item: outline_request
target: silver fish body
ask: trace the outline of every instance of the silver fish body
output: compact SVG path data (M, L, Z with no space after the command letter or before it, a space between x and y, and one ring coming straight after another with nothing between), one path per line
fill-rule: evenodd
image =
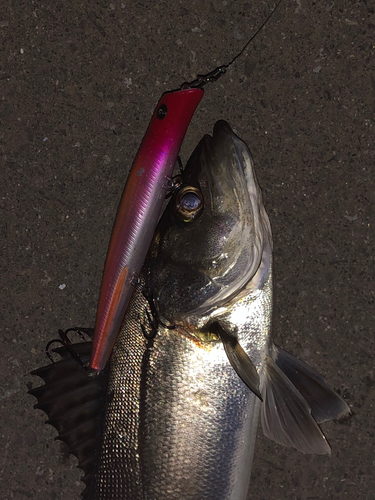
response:
M100 467L98 473L98 499L127 498L131 499L238 500L247 498L259 412L260 400L247 387L232 368L220 341L200 341L177 330L160 329L156 339L147 342L139 328L134 328L138 319L138 307L143 298L138 296L134 300L113 355L109 391L113 398L107 409L106 423ZM243 307L248 311L239 329L240 338L258 360L260 367L267 348L271 309L271 275L256 298L243 297L240 305L234 306L228 316L228 321L232 321ZM114 470L122 474L122 482L111 480Z
M213 137L205 136L195 150L183 174L184 184L173 196L159 224L142 273L141 282L133 296L111 358L108 383L88 377L77 366L77 379L62 380L69 364L74 362L64 350L59 352L64 358L56 364L34 371L46 381L46 386L30 391L38 398L38 407L45 411L86 472L83 498L91 500L247 500L259 414L265 435L281 444L294 447L305 453L329 454L330 448L317 423L347 414L348 407L315 370L273 345L270 338L272 309L272 240L270 226L247 146L234 134L227 123L221 121L215 125ZM74 419L66 417L61 407L74 406ZM64 403L56 392L56 383L64 389ZM98 402L99 385L101 393L105 392L105 403ZM78 399L82 392L85 387L84 405ZM69 432L69 428L78 421L81 426Z
M262 247L256 254L255 272L244 288L241 278L227 279L226 289L236 281L236 289L227 294L239 291L242 298L233 297L227 307L222 305L222 288L218 291L220 307L214 307L218 297L210 297L210 314L203 317L199 313L201 307L196 307L172 330L160 325L155 339L146 340L140 325L139 311L146 307L145 300L139 290L134 298L112 357L109 390L113 397L107 408L106 423L101 461L102 465L98 470L99 499L127 498L131 499L236 500L245 499L248 491L259 413L260 401L239 378L228 359L222 341L216 336L199 332L214 317L236 332L237 338L260 371L268 348L272 308L272 287L270 227L253 174L250 157L248 153L240 170L241 186L248 190L243 199L253 205L247 217L255 235L248 239L261 241ZM127 478L127 490L120 492L111 480L114 463L121 464ZM238 168L238 158L228 158L225 167L228 173ZM225 123L226 141L238 140ZM195 248L206 242L185 240L195 254ZM253 257L250 243L247 267L251 267ZM251 228L239 220L241 230L250 232ZM205 293L194 291L201 299L205 302ZM211 239L207 244L216 247L221 245ZM236 227L235 234L237 240L240 235ZM183 233L186 228L177 224ZM185 278L185 285L189 287L189 280ZM221 273L215 270L215 278Z

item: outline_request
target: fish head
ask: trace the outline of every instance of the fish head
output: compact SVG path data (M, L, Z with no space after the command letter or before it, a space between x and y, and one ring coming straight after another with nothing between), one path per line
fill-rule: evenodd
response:
M225 121L218 121L214 127L213 136L205 135L192 154L182 175L183 181L182 187L173 195L158 225L146 264L146 282L153 295L155 306L159 317L172 323L210 315L230 302L253 278L261 263L265 238L271 241L271 232L267 215L263 206L260 189L254 173L253 163L247 146L232 130Z

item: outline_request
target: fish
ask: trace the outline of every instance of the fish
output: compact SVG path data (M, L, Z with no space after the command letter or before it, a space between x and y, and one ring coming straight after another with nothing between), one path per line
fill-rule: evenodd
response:
M215 123L212 136L204 135L181 174L183 181L174 192L161 218L107 367L96 376L82 368L90 359L91 341L68 345L55 350L61 357L59 361L32 372L44 380L45 384L29 392L39 399L35 407L45 411L59 435L78 459L86 486L81 498L93 500L247 500L249 491L251 468L259 419L265 435L279 444L295 448L303 453L330 454L330 447L318 424L348 415L350 411L345 401L329 387L322 375L273 343L271 336L273 299L272 288L272 233L249 149L224 120Z

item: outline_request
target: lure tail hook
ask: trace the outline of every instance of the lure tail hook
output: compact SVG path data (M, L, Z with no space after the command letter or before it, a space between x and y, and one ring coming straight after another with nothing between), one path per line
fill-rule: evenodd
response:
M89 337L91 341L93 334L93 329L87 328L78 327L68 328L66 331L59 329L58 332L61 339L54 339L48 342L45 349L46 355L51 362L55 363L50 350L51 345L55 343L61 344L65 348L66 348L71 356L80 364L82 368L87 369L88 365L84 363L81 358L77 352L75 352L74 347L68 336L68 333L73 331L79 335L83 341L86 341L85 335Z

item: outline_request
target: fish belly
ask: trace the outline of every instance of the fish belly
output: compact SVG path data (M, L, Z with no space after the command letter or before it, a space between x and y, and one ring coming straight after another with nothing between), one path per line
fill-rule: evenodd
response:
M259 412L259 401L238 377L229 363L221 342L203 345L173 330L161 329L155 339L146 340L140 327L140 317L146 305L142 296L136 291L111 360L111 373L108 391L101 458L96 478L96 500L245 500L248 491Z

